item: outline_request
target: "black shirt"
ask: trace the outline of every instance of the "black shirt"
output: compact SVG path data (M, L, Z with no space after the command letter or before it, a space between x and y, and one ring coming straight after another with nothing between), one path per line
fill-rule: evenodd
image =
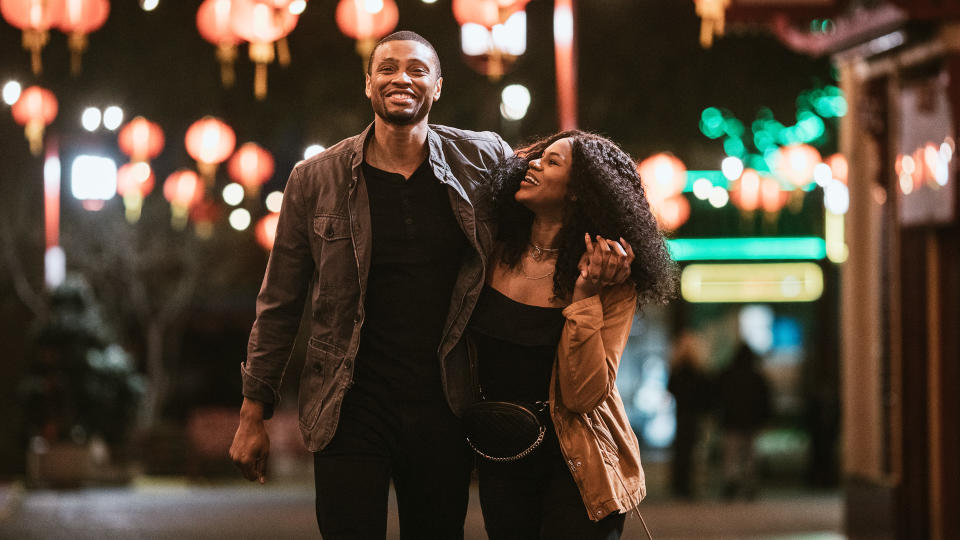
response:
M407 179L398 174L377 169L364 162L363 171L369 198L372 229L372 254L365 305L366 314L357 359L356 390L370 391L404 400L443 400L438 349L449 308L453 287L469 244L453 214L448 187L436 178L427 160Z

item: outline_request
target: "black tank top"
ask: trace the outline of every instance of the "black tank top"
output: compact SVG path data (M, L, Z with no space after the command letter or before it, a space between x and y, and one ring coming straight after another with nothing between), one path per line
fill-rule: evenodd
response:
M479 298L469 326L472 335L477 347L479 378L484 398L489 400L530 402L548 399L549 384L557 347L565 320L562 314L563 308L541 307L521 303L511 299L490 286L485 286Z

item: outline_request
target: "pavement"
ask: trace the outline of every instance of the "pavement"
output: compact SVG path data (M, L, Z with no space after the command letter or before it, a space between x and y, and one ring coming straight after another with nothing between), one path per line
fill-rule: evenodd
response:
M179 478L141 479L129 487L93 488L70 490L26 490L16 483L0 484L0 539L84 540L127 539L286 539L319 538L314 515L312 485L283 483L264 486L236 483L200 484ZM765 539L832 540L842 538L842 501L839 493L813 494L785 493L767 495L750 502L681 502L665 500L642 503L640 510L654 537L659 540L722 539ZM485 539L476 489L473 485L465 528L466 540ZM629 517L623 540L645 539L642 526L636 517ZM391 491L387 539L399 539L396 521L396 503Z

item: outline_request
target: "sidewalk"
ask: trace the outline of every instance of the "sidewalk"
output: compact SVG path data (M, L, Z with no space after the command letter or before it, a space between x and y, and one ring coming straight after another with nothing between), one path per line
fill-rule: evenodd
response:
M14 485L0 486L0 539L114 539L142 538L157 539L279 539L319 538L313 512L313 490L311 485L277 485L265 487L243 484L201 486L174 479L166 481L152 481L128 488L85 489L72 491L22 491ZM804 495L792 497L779 496L754 502L723 503L719 502L687 503L661 501L642 505L640 511L657 540L676 539L842 539L842 511L840 495ZM466 522L466 540L485 539L475 485ZM624 540L645 538L639 520L628 518ZM388 539L397 538L395 501L391 494Z

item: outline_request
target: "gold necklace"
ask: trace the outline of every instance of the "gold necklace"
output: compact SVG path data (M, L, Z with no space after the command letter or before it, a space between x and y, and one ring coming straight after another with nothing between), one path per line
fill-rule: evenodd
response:
M540 262L543 258L545 254L551 254L559 252L559 248L545 248L539 245L532 241L530 241L529 244L533 249L531 256L535 261Z
M543 275L537 276L531 276L526 272L523 260L523 257L521 257L520 262L520 270L522 275L525 279L532 280L538 280L546 278L553 275L555 271L555 267L548 273Z

